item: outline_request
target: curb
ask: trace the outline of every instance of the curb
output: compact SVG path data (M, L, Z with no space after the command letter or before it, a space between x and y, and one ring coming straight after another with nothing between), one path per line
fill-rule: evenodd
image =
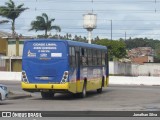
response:
M30 94L20 93L10 92L9 90L8 96L8 100L19 99L29 98L33 96Z

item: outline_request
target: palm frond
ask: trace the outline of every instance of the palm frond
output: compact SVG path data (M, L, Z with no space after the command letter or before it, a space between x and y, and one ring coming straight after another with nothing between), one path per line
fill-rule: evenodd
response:
M61 32L61 28L58 26L51 26L51 29L55 29L56 31Z
M38 21L43 24L45 24L45 19L41 16L37 16L36 19L36 21Z
M46 13L42 13L42 16L45 20L47 24L48 21L48 15Z
M12 0L9 0L9 2L5 2L5 5L9 7L10 8L14 8L15 4Z
M21 9L24 5L25 4L21 4L16 7L19 9Z
M23 8L24 4L21 4L17 6L15 4L12 0L8 0L10 1L5 3L6 6L0 6L0 15L7 18L12 19L12 20L15 19L20 16L21 13L27 9L29 8Z
M51 19L48 21L54 22L55 20L56 19Z
M42 16L37 16L35 21L32 21L31 24L31 29L28 30L35 30L36 32L39 31L45 31L45 35L47 36L47 32L53 29L54 29L60 32L61 30L62 29L58 26L52 26L52 22L56 19L49 19L47 14L46 13L42 13Z
M0 24L7 23L10 21L6 20L2 20L1 19Z

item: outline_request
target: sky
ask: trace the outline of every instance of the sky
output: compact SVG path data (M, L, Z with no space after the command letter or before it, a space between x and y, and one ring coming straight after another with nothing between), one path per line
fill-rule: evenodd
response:
M112 39L117 39L122 38L124 39L140 37L145 38L145 37L149 38L158 39L160 40L160 0L12 0L18 5L24 2L24 7L28 7L29 9L22 13L19 18L16 19L16 33L29 36L34 36L40 34L44 34L44 32L27 31L31 28L31 21L35 20L35 18L43 13L47 13L50 18L56 18L52 25L59 25L62 30L59 34L54 29L50 32L52 35L57 34L63 35L67 33L74 35L79 35L87 37L88 33L86 29L83 28L83 15L92 12L97 15L97 28L92 31L92 36L93 38L97 36L101 38L106 38L111 39L111 20L112 22ZM0 25L0 30L12 33L10 29L11 27L11 23ZM0 0L0 6L6 2L9 0ZM0 20L6 19L1 17L0 17Z

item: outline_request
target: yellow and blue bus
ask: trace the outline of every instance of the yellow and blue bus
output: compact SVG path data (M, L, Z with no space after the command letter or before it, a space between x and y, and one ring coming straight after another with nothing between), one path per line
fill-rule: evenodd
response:
M55 93L66 92L77 94L81 97L85 97L87 91L93 90L97 90L98 94L102 92L102 87L108 86L109 80L108 58L107 55L107 47L99 45L85 43L73 41L66 40L46 39L36 39L32 40L26 40L24 43L23 55L22 60L22 78L21 85L23 90L30 92L41 92L42 98L53 98Z

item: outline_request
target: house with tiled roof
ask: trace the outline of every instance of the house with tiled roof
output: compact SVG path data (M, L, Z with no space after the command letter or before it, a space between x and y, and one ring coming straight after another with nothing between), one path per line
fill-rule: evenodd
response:
M132 63L136 63L141 64L148 62L154 62L154 50L150 47L137 47L139 48L134 48L128 51L128 56L130 59Z

